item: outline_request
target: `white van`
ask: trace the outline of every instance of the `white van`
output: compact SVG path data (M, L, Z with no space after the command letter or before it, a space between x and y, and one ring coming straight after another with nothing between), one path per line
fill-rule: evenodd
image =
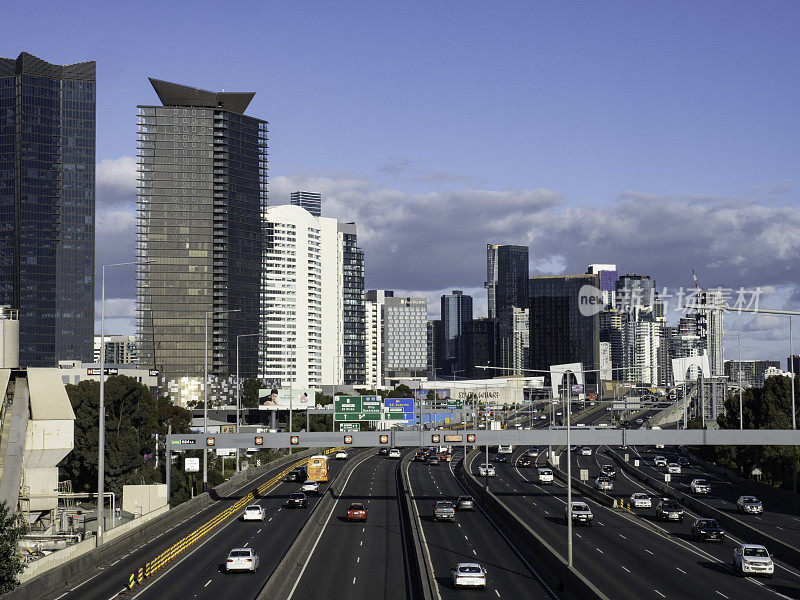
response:
M538 470L538 482L544 484L553 484L553 472L551 468L547 467L539 467Z

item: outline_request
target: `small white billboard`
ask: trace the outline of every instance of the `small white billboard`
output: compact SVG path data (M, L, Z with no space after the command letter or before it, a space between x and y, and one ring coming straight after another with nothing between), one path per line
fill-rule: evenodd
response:
M200 458L185 458L185 464L184 468L185 472L199 472L200 464Z

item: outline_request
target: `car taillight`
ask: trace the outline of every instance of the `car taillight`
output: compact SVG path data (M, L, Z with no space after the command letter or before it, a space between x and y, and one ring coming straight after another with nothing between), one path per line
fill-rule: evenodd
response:
M252 559L248 558L244 560L246 561L244 562L252 562Z

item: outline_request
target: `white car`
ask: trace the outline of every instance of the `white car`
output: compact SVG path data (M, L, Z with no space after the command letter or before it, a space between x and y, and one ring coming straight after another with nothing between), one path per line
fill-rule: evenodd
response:
M737 511L741 513L758 514L763 513L763 505L761 501L755 497L751 496L740 496L737 501Z
M315 494L319 492L319 485L317 481L313 480L306 480L301 486L301 491L307 493L315 493Z
M451 569L451 573L453 586L457 588L462 587L486 588L486 570L477 563L458 563L455 568Z
M401 458L401 453L399 449L395 448L391 448L389 451L388 456L390 458Z
M630 500L634 508L652 508L652 500L646 493L638 492L634 493L630 496Z
M595 481L595 488L602 491L611 491L613 488L613 484L612 480L608 477L604 476L598 476Z
M478 473L480 477L492 477L496 476L496 473L494 465L486 463L483 463L479 465Z
M225 565L226 572L241 571L249 571L254 573L258 570L259 564L259 558L252 548L234 548L228 554Z
M335 459L338 460L344 460L348 459L348 453L344 450L340 450L335 453Z
M241 518L244 521L263 521L265 515L263 507L259 505L255 504L246 506Z
M581 448L580 453L581 455L586 456L591 456L592 454L592 450L589 446L585 446Z
M681 472L681 466L677 463L671 463L667 464L667 473L674 474L680 474Z
M667 459L663 456L658 455L654 459L654 466L657 467L666 467L667 465Z
M753 544L740 544L733 550L733 567L741 576L745 576L749 574L761 574L771 577L774 572L774 563L769 553L764 546Z
M539 483L543 483L552 484L553 482L553 473L552 469L544 467L540 467L537 474Z
M710 484L704 479L693 479L690 484L691 492L699 494L710 494Z
M571 515L573 523L580 523L591 527L593 515L589 505L584 502L578 501L573 501L571 505ZM565 506L565 520L569 520L570 512L569 506Z

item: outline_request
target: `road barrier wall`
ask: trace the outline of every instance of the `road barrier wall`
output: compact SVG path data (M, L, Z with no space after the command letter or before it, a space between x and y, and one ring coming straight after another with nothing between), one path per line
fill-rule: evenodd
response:
M404 522L404 530L409 532L409 539L403 539L408 546L409 568L415 576L414 585L417 593L411 597L431 600L435 597L434 591L435 587L435 575L428 567L418 529L421 524L419 515L412 500L410 492L411 487L407 479L407 468L413 457L413 453L408 453L403 457L398 468L398 492L402 505L402 512L401 517Z
M482 508L503 527L503 531L530 563L541 567L545 572L540 574L551 588L567 594L571 597L582 600L594 599L599 600L610 600L601 591L573 567L569 567L566 561L541 537L524 521L495 495L491 491L487 491L472 473L460 463L456 469L457 476L462 480L469 491L481 504ZM471 457L478 451L473 451L467 459L467 464L471 464Z
M573 489L590 498L602 505L611 508L617 508L617 501L612 497L600 491L578 479L573 476L572 481ZM566 484L567 480L567 474L556 464L550 463L553 469L555 475L558 479ZM561 455L566 456L563 452Z

